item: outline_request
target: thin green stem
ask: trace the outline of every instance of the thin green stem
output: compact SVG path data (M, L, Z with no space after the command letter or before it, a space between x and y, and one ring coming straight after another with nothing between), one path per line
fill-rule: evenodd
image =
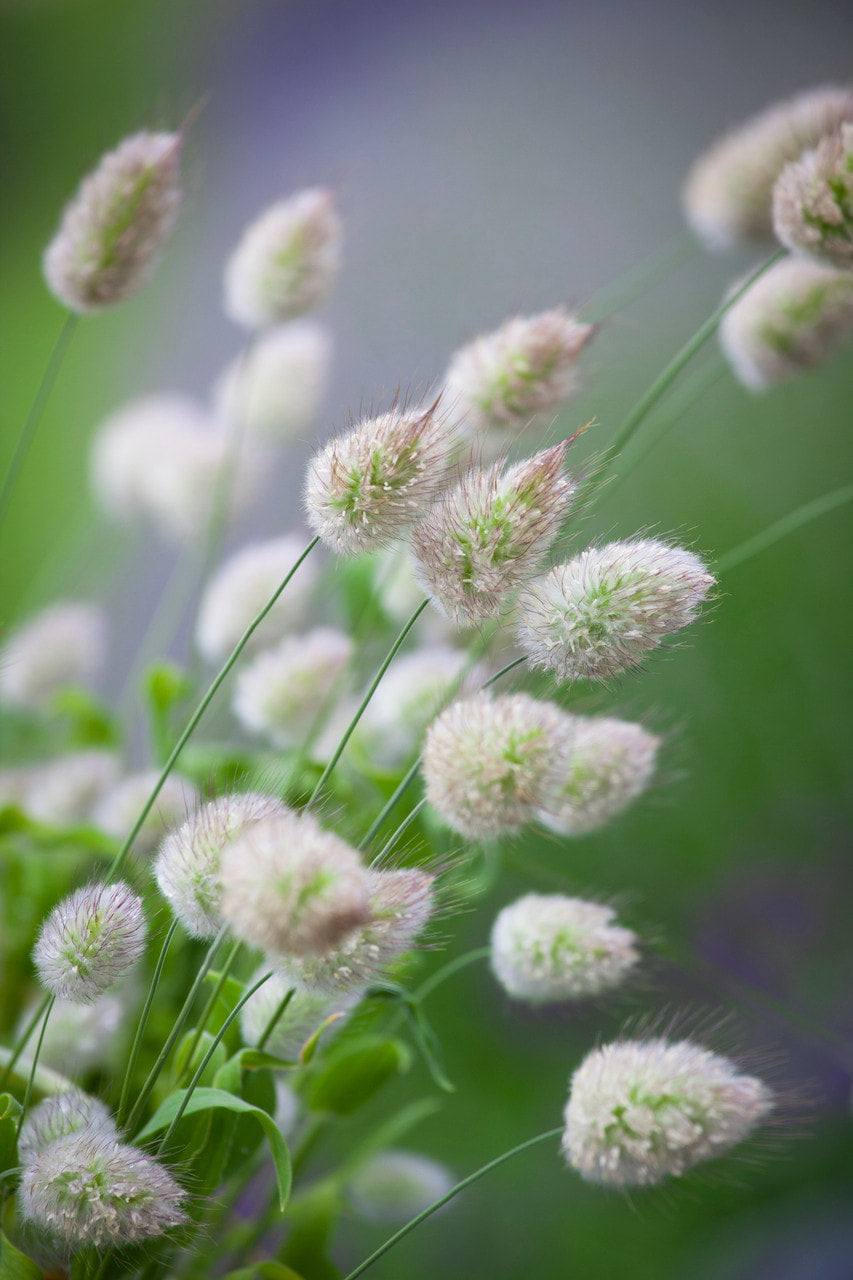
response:
M447 979L470 965L483 959L489 958L492 950L488 947L479 947L449 961L428 978L412 995L412 999L418 1002L430 994Z
M414 807L383 846L374 861L381 864L384 858L390 853L406 830L417 818L428 802L424 796Z
M382 678L411 630L429 604L429 600L425 598L414 612L400 632L379 668L364 697L349 723L341 739L316 784L308 802L309 809L322 791L375 692Z
M35 1079L38 1061L41 1051L46 1028L56 997L51 995L46 1008L27 1083L22 1103L22 1108L18 1119L17 1134L20 1135L21 1129L28 1107Z
M25 1027L7 1064L0 1079L0 1091L4 1090L10 1076L34 1030L51 1000L50 995L45 994Z
M385 803L358 845L360 851L364 850L374 838L387 818L418 775L421 765L421 756L418 755L391 795Z
M255 983L244 994L224 1021L222 1026L216 1034L189 1083L177 1111L158 1148L158 1155L162 1155L182 1118L189 1102L216 1050L244 1006L251 997L272 975L271 970Z
M268 1041L278 1022L286 1010L293 998L296 992L296 988L290 988L285 994L265 1026L264 1030L257 1042L256 1048L260 1051L264 1050Z
M223 989L243 943L239 940L235 940L231 947L207 1001L197 1022L193 1039L186 1056L187 1065L191 1063L212 1012Z
M170 926L162 945L147 993L145 1001L139 1017L123 1081L116 1121L118 1128L122 1127L127 1108L131 1084L154 999L162 974L167 954L178 926L178 921L174 920Z
M780 249L763 262L711 315L681 348L636 403L597 462L593 476L585 489L598 485L609 468L620 454L648 414L661 398L682 370L716 330L725 315L761 275L783 256L785 251Z
M481 689L485 690L495 683L505 675L527 662L527 655L525 654L511 661L490 677L481 685Z
M108 881L120 873L128 856L133 843L182 751L214 697L233 667L252 635L273 607L297 570L320 540L315 536L298 558L274 594L252 621L212 682L190 719L167 760L149 797L126 840L115 857L106 877Z
M127 1131L133 1133L137 1127L143 1110L161 1072L183 1029L202 983L213 962L217 951L227 932L228 926L223 925L218 935L212 943L172 1028L162 1047L153 1067L137 1098L127 1122Z
M355 1280L396 1244L436 1211L462 1191L492 1170L518 1154L537 1144L562 1134L563 1130L562 1126L542 1133L520 1144L492 1160L458 1183L448 1192L433 1203L396 1232L366 1259L346 1276L344 1280Z
M43 413L79 319L78 315L71 313L66 318L48 361L36 395L16 443L0 492L0 528L8 511L15 485L34 439Z
M761 553L785 537L812 521L853 500L853 483L809 502L772 524L760 533L746 540L719 558L714 566L717 572L723 574Z

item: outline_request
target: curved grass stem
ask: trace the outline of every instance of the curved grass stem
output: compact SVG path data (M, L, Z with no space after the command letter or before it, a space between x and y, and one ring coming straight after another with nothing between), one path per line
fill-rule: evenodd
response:
M805 504L769 526L763 531L746 540L716 560L715 568L718 573L724 574L766 550L785 537L816 519L853 500L853 484L849 484Z

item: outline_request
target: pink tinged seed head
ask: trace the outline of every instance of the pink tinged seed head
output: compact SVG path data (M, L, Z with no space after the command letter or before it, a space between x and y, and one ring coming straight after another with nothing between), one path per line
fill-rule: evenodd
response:
M26 1166L54 1142L87 1129L93 1129L104 1136L117 1137L116 1127L107 1108L100 1100L76 1089L67 1092L49 1096L26 1112L18 1138L18 1154L21 1164Z
M372 868L367 870L368 918L339 941L335 947L319 955L288 957L282 966L281 977L302 991L338 995L361 992L412 949L435 909L434 875L416 868L389 870Z
M251 732L266 736L278 747L300 744L320 723L340 690L355 648L350 637L335 628L323 627L299 636L286 637L275 648L258 653L238 676L232 706L237 720Z
M352 431L335 438L313 456L307 471L305 498L308 523L327 545L343 555L376 550L404 537L414 522L418 520L443 486L451 456L453 441L435 403L432 407L397 408L358 424Z
M772 233L772 195L775 182L786 163L793 161L844 122L853 122L853 87L820 87L773 105L724 136L695 162L689 174L682 195L686 217L694 232L712 249L728 248L741 241L769 237Z
M178 176L182 141L181 134L141 132L125 139L116 149L106 154L92 173L85 178L73 200L64 211L58 231L44 253L43 270L50 291L73 312L85 313L96 311L133 297L145 284L161 256L174 227L182 197Z
M508 320L495 332L481 336L455 354L446 373L444 397L450 414L461 430L508 432L525 428L539 415L556 413L578 386L577 364L579 357L595 332L594 326L583 323L559 307L531 317L515 317Z
M58 691L72 685L90 685L100 669L105 655L107 626L104 611L97 606L81 602L60 602L47 607L14 631L0 648L0 701L10 706L35 710L45 709Z
M776 263L760 276L727 312L720 325L719 336L721 347L737 379L751 391L762 392L823 362L853 332L853 273L838 271L798 257L790 257Z
M154 866L154 874L160 889L177 917L191 936L202 938L214 938L222 927L220 863L223 849L252 823L283 812L283 804L274 796L251 792L221 797L201 807L181 826L167 835L162 842Z
M733 1062L690 1042L652 1039L620 1041L592 1051L573 1075L565 1115L566 1125L562 1145L567 1159L586 1181L617 1187L648 1186L682 1174L703 1161L720 1156L743 1140L773 1110L773 1093L760 1079L740 1073Z
M563 835L578 836L600 829L626 809L648 786L653 775L661 739L637 724L616 719L575 717L575 733L560 782L548 796L539 813L539 818L546 826Z
M367 873L354 849L331 832L324 831L309 813L288 811L252 824L224 848L221 861L222 915L238 938L267 952L271 958L321 954L332 950L351 930L369 920L369 897Z
M186 1194L163 1166L139 1149L90 1127L54 1142L27 1164L20 1182L19 1207L22 1217L55 1238L57 1242L72 1249L89 1245L101 1248L124 1245L153 1238L187 1221L181 1206Z
M91 1004L123 977L143 954L147 929L141 898L134 894L125 882L119 881L112 884L90 885L74 892L56 907L44 923L33 953L34 962L42 983L55 996L82 1004Z
M224 281L226 315L240 325L255 328L288 321L312 309L324 300L340 268L342 228L329 191L318 188L304 190L271 206L248 226L226 265Z
M542 563L567 513L577 485L563 470L567 445L565 441L503 471L500 465L470 472L456 489L440 498L413 531L412 544L418 578L438 609L459 626L473 625L497 616Z
M498 981L510 996L535 1004L573 1000L598 995L619 985L639 959L636 934L616 923L613 909L605 905L560 895L529 894L503 909L496 918L491 935L491 964Z
M635 539L589 548L567 564L558 565L528 587L518 599L518 643L527 653L532 665L554 672L559 681L603 680L640 665L646 652L655 648L668 635L695 621L701 604L715 581L702 561L690 551L654 539Z
M853 121L844 124L819 142L817 146L786 166L777 181L773 193L773 217L775 234L793 252L833 268L849 271L853 266Z
M326 390L331 350L331 340L325 328L316 322L304 320L276 326L258 337L249 351L240 356L225 370L214 391L215 412L236 429L281 444L302 439L313 424Z
M433 721L426 734L422 766L427 799L452 829L473 839L486 839L512 833L536 818L537 811L559 781L574 732L573 719L553 704L537 701L521 693L493 698L484 693L454 702Z

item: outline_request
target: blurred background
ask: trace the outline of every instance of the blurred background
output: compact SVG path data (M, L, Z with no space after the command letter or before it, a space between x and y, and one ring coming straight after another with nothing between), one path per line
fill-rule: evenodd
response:
M40 255L81 176L129 131L176 126L201 103L187 146L188 200L167 264L139 299L80 325L27 462L4 534L0 620L4 628L48 600L102 591L110 602L124 667L175 555L153 538L135 544L92 522L86 444L99 419L136 395L170 389L205 396L242 337L221 313L221 266L245 223L274 198L306 185L333 184L346 222L346 269L324 314L335 336L333 371L318 439L344 423L348 411L439 379L453 349L512 315L575 303L608 320L584 360L584 390L557 425L561 435L596 417L576 451L581 459L603 448L634 400L758 255L707 256L685 238L678 190L693 157L729 125L798 89L849 79L853 15L845 3L605 1L594 6L541 0L362 0L6 0L0 6L3 197L0 207L0 308L4 373L0 465L5 465L64 317L41 283ZM727 575L708 623L592 706L647 716L669 734L666 784L610 830L569 844L531 835L510 852L508 870L480 909L452 922L451 953L484 944L496 909L530 888L617 897L633 924L661 940L646 990L600 1009L538 1014L509 1004L481 965L448 982L431 1007L458 1091L410 1141L463 1175L502 1150L560 1121L569 1074L596 1038L610 1039L628 1018L689 1008L709 1020L711 1047L743 1046L794 1101L768 1148L662 1193L628 1201L586 1187L543 1145L501 1169L373 1268L376 1280L570 1276L641 1280L850 1280L853 1275L853 1156L849 1101L853 1046L850 819L851 701L850 508L840 509ZM664 404L636 440L638 463L585 514L578 538L675 531L712 559L788 512L850 479L851 349L822 368L756 400L734 383L712 342L694 368L719 380L680 416ZM302 458L291 457L274 478L267 507L233 533L232 542L297 526ZM351 1221L335 1252L345 1269L372 1249L385 1233ZM641 448L671 417L671 428L643 457Z

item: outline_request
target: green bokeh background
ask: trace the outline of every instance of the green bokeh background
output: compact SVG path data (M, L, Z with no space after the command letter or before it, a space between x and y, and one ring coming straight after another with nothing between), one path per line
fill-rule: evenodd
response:
M744 1043L767 1059L800 1120L781 1118L771 1150L663 1193L626 1200L583 1186L545 1146L501 1169L375 1267L376 1280L537 1276L842 1280L853 1275L853 1150L847 1101L853 1028L850 827L851 695L850 508L845 506L728 574L706 623L618 690L587 700L589 707L618 707L668 730L667 782L612 830L568 845L533 834L512 847L505 874L480 910L447 923L450 955L484 943L493 912L519 892L559 888L619 898L630 918L661 941L647 988L613 1006L573 1014L531 1013L502 999L482 966L457 976L432 1006L458 1092L411 1140L462 1175L517 1141L559 1123L569 1072L593 1041L615 1034L627 1016L686 1007L739 1014L739 1022L715 1032L714 1044ZM221 329L208 341L207 320L181 294L182 272L191 280L224 117L216 94L240 91L240 73L228 64L231 39L241 48L265 10L294 11L293 42L281 49L282 71L309 66L345 6L194 3L189 0L20 0L0 7L2 126L6 163L0 212L4 383L0 461L8 457L63 318L40 282L39 256L68 194L98 155L134 127L173 125L207 92L211 124L199 123L192 197L167 270L132 304L81 325L30 455L3 538L2 625L39 603L93 586L115 550L106 528L75 547L89 521L85 446L94 422L127 396L155 389L170 348L195 353L190 385L231 350ZM577 527L581 537L629 535L640 527L680 532L713 558L808 500L850 481L850 346L823 368L756 401L725 375L679 419L618 489L604 494ZM588 456L603 446L632 401L718 301L729 279L752 259L725 264L695 256L606 325L591 353L584 394L561 424L567 431L594 415L598 424L576 448ZM613 269L579 287L603 285L631 264L627 248L657 249L654 192L664 183L674 209L680 170L676 164L640 190L636 209L602 164L600 200L619 203L636 237L615 246ZM843 6L815 6L808 67L791 89L841 74L833 61ZM773 7L765 4L738 25L733 7L717 6L738 67ZM428 246L439 292L467 267L450 239ZM352 1222L341 1236L339 1260L352 1263L377 1244L382 1231ZM675 59L684 31L665 25L665 5L655 5L662 49ZM717 105L692 143L699 148L736 113ZM495 291L478 314L476 297L466 299L474 328L498 322ZM428 337L448 350L469 335L434 321ZM339 315L343 347L356 324L345 280ZM388 34L388 56L405 56L405 14ZM320 154L315 175L294 173L291 181L323 180L336 161ZM352 377L340 394L355 403L375 390ZM369 305L395 318L401 303L379 292ZM261 178L245 207L249 213L272 194ZM530 22L550 22L559 5L531 8ZM720 364L712 343L695 362L698 370ZM137 563L156 577L156 544ZM471 5L471 21L488 23L489 5ZM428 1083L415 1077L399 1087L400 1098ZM322 111L322 82L304 114ZM433 320L442 310L432 295L422 305ZM741 98L756 108L764 99L741 86ZM619 21L626 6L612 5L603 20ZM792 11L777 14L797 38ZM137 604L112 592L132 617ZM361 109L356 75L351 109ZM357 187L358 154L348 175ZM677 234L677 209L665 231ZM378 277L388 290L393 268Z

